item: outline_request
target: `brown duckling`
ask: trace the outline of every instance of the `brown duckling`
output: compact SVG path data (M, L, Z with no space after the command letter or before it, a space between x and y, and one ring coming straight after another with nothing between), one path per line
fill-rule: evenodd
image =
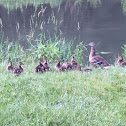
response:
M56 62L55 68L58 72L65 71L68 69L66 67L61 65L61 61L59 58L55 60L59 62L57 64Z
M13 70L13 74L16 76L20 75L23 71L22 65L25 65L21 62L18 63L19 67L14 67Z
M95 50L95 43L94 42L90 42L87 46L90 46L91 48L90 55L89 56L89 60L90 64L91 64L95 67L103 67L107 69L111 68L110 67L109 63L101 56L100 55L96 55Z
M81 65L75 61L75 57L73 56L72 55L71 64L73 67L75 69L79 71L81 71Z
M126 61L124 61L123 56L118 56L118 60L117 61L118 65L124 67L122 66L126 66Z
M64 67L68 70L72 70L73 68L73 67L70 62L64 62L62 65L62 67Z
M46 72L49 71L50 71L50 67L47 61L47 59L45 59L45 62L43 64Z
M93 70L89 68L85 68L81 71L84 72L89 72Z
M6 68L7 71L13 71L13 67L14 69L12 62L11 60Z
M40 73L45 71L44 65L42 64L42 60L40 58L39 63L39 65L35 67L35 71L36 73Z

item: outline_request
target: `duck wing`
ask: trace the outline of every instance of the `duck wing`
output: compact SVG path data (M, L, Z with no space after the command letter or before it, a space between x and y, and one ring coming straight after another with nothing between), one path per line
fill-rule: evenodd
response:
M99 55L96 55L92 57L90 61L90 63L94 65L96 67L102 66L101 67L109 66L109 64L103 57Z
M49 64L45 63L47 64L44 64L45 71L50 71L50 67Z
M126 62L122 62L120 66L126 66Z
M70 62L66 62L62 64L62 67L66 68L68 70L72 70L72 66Z
M19 68L15 68L13 71L13 73L16 77L17 76L21 74L21 70Z

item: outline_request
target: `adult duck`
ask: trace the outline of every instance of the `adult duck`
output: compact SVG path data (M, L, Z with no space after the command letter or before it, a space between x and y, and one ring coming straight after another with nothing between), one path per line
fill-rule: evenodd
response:
M123 56L118 56L117 64L119 64L117 65L124 67L122 66L126 66L126 61L124 61Z
M90 64L91 64L95 67L103 67L107 69L111 68L110 67L109 63L101 56L96 54L95 51L95 43L94 42L90 42L87 46L90 46L91 48L90 55L89 56L89 60Z

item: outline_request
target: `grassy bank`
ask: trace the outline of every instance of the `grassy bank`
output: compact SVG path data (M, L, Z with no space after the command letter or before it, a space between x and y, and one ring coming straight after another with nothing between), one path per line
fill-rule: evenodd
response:
M34 125L55 126L93 126L125 126L126 122L126 68L121 68L114 66L109 70L99 69L95 69L89 73L83 73L75 71L58 73L54 69L54 65L51 66L52 70L51 72L42 74L36 74L33 72L36 64L33 63L29 65L25 64L24 67L24 72L20 77L15 77L10 73L6 72L5 67L6 69L6 64L0 64L0 125L15 125L26 126L30 125L36 126Z

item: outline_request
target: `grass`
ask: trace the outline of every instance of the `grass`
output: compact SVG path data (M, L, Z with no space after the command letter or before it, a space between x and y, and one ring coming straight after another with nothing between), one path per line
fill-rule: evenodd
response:
M0 125L13 125L26 126L30 125L36 126L40 125L47 126L125 126L126 122L126 73L126 68L121 68L114 66L109 70L99 69L95 69L89 73L83 73L75 71L67 72L63 72L59 73L54 70L54 65L51 66L52 70L51 72L42 74L35 74L33 71L37 63L25 64L24 69L24 73L20 77L15 77L10 73L5 70L7 64L1 63L0 66Z
M20 41L19 40L10 42L6 39L4 39L4 35L2 35L0 41L0 62L8 62L11 60L12 60L14 64L18 61L20 60L24 62L27 62L38 61L38 59L42 58L47 58L49 62L53 62L54 61L58 58L60 58L62 62L70 60L72 55L76 56L76 61L80 63L82 63L84 59L84 54L87 49L86 50L85 43L82 41L75 45L75 40L68 40L62 39L62 36L57 36L55 35L52 37L47 38L43 35L37 35L39 36L35 38L31 38L29 35L28 38L26 41L27 48L21 45Z

